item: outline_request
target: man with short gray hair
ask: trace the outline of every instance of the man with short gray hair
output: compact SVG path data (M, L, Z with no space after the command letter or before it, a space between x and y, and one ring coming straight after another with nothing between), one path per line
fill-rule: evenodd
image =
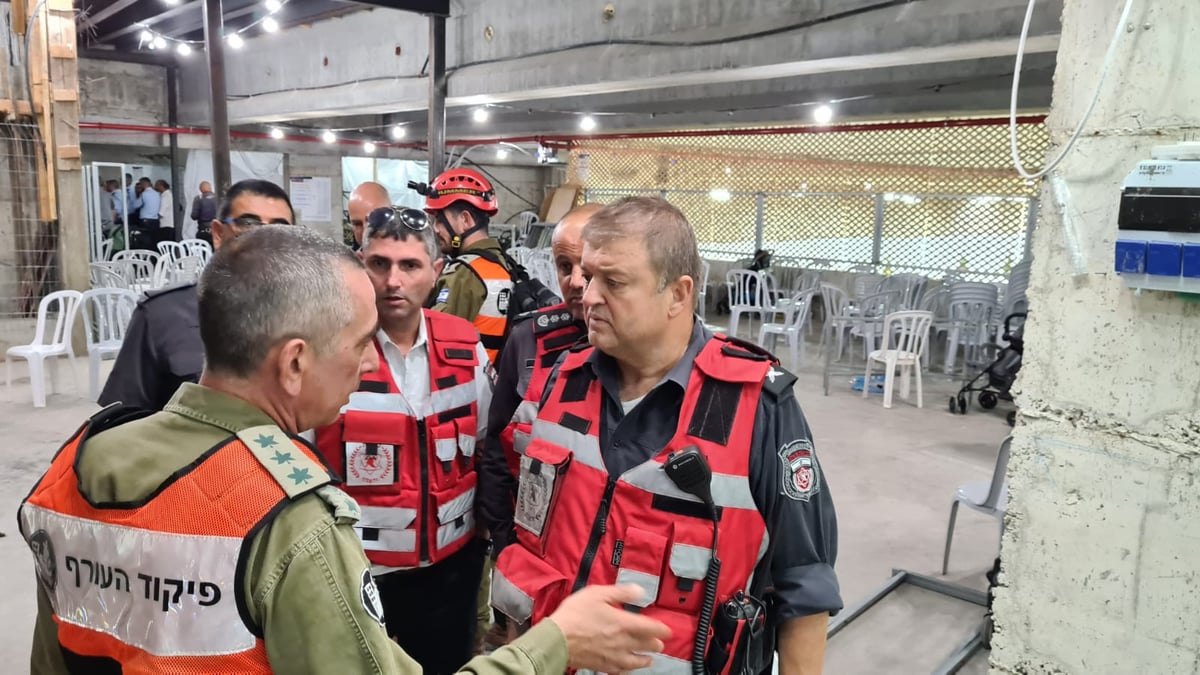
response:
M565 579L567 588L634 578L653 594L638 605L643 616L659 618L676 630L656 664L658 673L724 672L730 658L746 664L743 672L763 672L777 640L781 675L821 672L828 616L842 607L836 574L836 521L828 487L792 387L797 379L759 346L709 333L694 315L700 263L693 229L679 209L659 198L631 196L595 212L584 229L581 266L587 286L582 299L590 347L569 350L548 381L521 465L514 520L516 541L501 552L493 580L493 605L519 623L554 610L562 595L545 590ZM738 654L730 641L736 627L721 624L727 603L767 613L766 639ZM710 637L702 616L718 616Z
M199 312L207 366L198 384L184 384L163 411L152 414L113 405L91 418L66 444L18 512L21 531L34 555L38 584L38 611L30 670L41 675L86 672L310 673L377 673L417 675L422 668L387 636L381 599L354 526L363 515L357 503L332 485L338 480L298 432L333 422L362 377L375 372L381 364L373 342L378 320L371 280L344 245L302 228L263 226L227 243L214 257L200 281ZM569 667L615 672L647 666L669 632L664 625L617 608L641 596L636 588L604 587L580 593L518 644L472 662L466 670L483 675L557 675Z

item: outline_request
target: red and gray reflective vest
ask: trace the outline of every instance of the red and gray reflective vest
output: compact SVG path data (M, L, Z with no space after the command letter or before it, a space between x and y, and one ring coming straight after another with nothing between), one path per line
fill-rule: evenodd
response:
M557 305L537 310L531 318L532 329L535 339L536 349L532 363L519 364L523 367L517 390L522 399L509 424L501 433L500 441L510 468L515 477L519 473L520 459L529 444L532 425L537 416L545 385L561 353L586 335L586 328L574 319L563 302Z
M753 499L749 479L749 450L762 383L772 363L767 357L746 351L718 334L696 356L674 436L658 455L616 477L610 477L599 448L602 388L586 363L591 347L570 351L559 368L559 375L533 426L533 439L522 459L515 517L517 543L502 550L493 578L492 605L515 621L538 621L552 613L569 593L591 584L633 583L645 590L641 613L664 622L673 631L662 654L654 656L653 671L687 674L710 561L714 526L706 506L676 487L662 469L668 454L694 446L704 453L712 469L712 494L720 515L718 555L722 562L716 597L718 606L739 590L747 589L767 543L765 523Z
M396 386L378 339L380 370L365 375L335 423L316 430L317 448L345 480L344 488L362 507L362 516L356 527L368 558L373 564L397 568L412 568L433 565L461 549L474 534L474 501L477 478L474 457L477 428L477 386L475 382L478 335L469 321L447 314L425 310L430 370L430 405L426 415L419 417Z
M248 428L203 454L140 502L96 503L80 492L76 467L90 437L121 413L112 407L93 417L59 452L18 513L20 529L34 555L38 577L51 606L60 647L73 658L77 672L172 673L271 673L261 628L252 625L245 608L243 564L256 534L265 531L287 503L329 484L333 478L308 446L271 424Z

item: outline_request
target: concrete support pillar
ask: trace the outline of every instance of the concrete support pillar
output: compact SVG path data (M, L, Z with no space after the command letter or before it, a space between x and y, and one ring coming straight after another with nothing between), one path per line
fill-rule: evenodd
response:
M1113 272L1119 196L1125 175L1156 146L1189 139L1200 125L1200 4L1193 0L1137 0L1095 112L1077 146L1042 192L1040 222L1034 237L1032 279L1023 368L1016 385L1022 420L1016 430L1008 472L1011 497L1002 548L1003 571L994 609L997 628L992 655L993 673L1193 673L1200 658L1200 578L1196 563L1200 544L1200 409L1198 405L1200 304L1171 293L1149 292L1137 297ZM1116 0L1076 0L1066 3L1049 125L1056 155L1086 109L1124 2Z

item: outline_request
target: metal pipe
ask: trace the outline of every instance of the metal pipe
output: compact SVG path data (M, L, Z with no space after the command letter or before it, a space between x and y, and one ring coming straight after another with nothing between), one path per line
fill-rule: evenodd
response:
M166 67L167 111L168 125L172 127L176 126L178 122L177 117L177 68L174 64ZM186 193L182 191L179 169L178 144L178 134L169 134L169 149L172 193L177 201L179 196ZM179 215L177 203L169 205L176 217L171 221L176 223L175 230L175 236L177 241L181 238L183 220Z
M430 33L429 42L429 59L430 75L429 79L428 136L428 167L430 184L442 172L445 165L446 135L445 136L446 116L445 106L447 91L446 62L446 16L430 15L429 20Z
M214 191L219 200L231 184L229 121L226 96L226 85L224 59L223 16L222 0L205 0L203 11L206 53L208 57L208 70L210 82L210 104L212 131L212 154Z

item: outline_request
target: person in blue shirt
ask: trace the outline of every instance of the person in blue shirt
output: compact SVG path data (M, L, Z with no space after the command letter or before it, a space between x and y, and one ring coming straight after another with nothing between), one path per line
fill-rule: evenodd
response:
M138 248L144 248L155 250L158 239L158 231L160 224L159 214L161 203L161 195L153 188L151 180L147 177L142 177L138 183L138 199L134 206L138 209L139 223L138 227L140 236L136 239L139 243Z

